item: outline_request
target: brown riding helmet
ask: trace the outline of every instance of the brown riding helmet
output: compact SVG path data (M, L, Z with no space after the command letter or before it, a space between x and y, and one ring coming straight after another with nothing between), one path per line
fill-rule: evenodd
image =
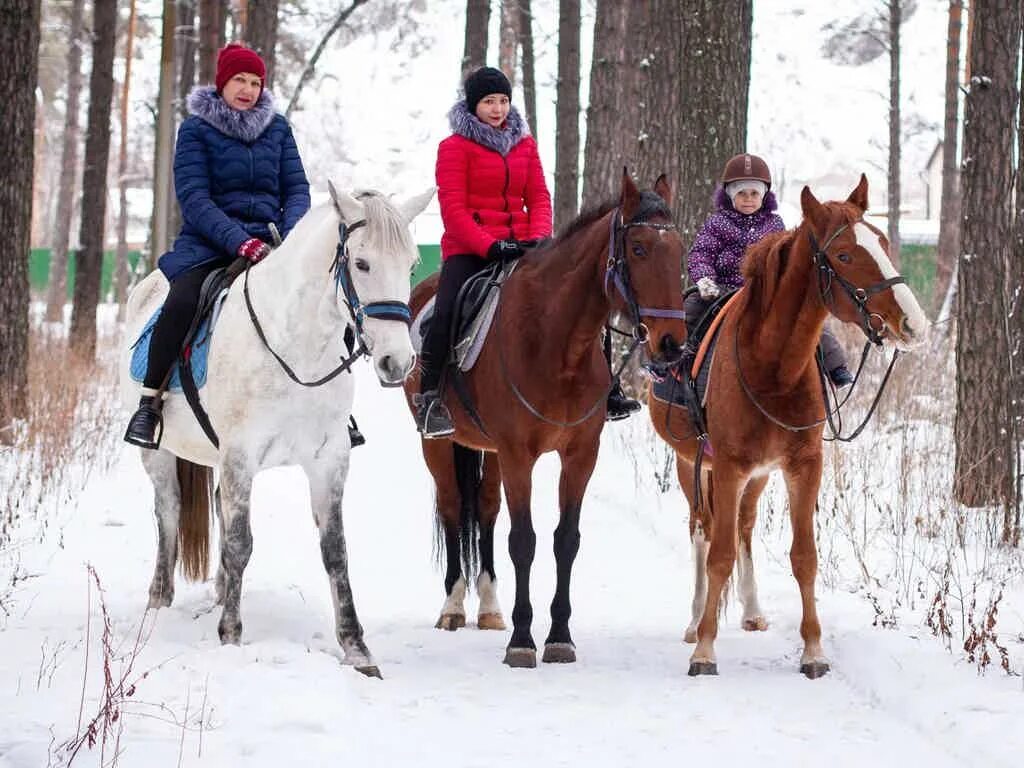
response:
M751 179L761 181L771 188L771 175L767 163L761 158L755 155L745 153L736 155L727 162L723 171L721 180L723 185L734 181Z

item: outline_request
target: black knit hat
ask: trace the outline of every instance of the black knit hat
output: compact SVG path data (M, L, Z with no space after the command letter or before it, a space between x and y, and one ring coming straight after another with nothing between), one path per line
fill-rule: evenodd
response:
M468 110L471 114L475 114L477 105L485 96L498 93L503 94L511 98L511 85L505 74L496 68L488 67L483 67L470 74L466 79L464 88Z

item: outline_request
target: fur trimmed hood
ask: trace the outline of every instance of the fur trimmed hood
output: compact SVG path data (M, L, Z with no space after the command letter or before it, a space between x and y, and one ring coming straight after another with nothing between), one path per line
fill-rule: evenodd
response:
M511 107L505 122L504 128L498 129L486 124L470 113L465 100L459 100L448 113L449 122L452 132L506 156L522 140L530 135L530 130L525 120L514 107Z
M270 91L264 88L254 106L247 110L236 110L227 105L214 86L197 86L190 93L187 99L187 106L190 114L202 119L227 136L248 143L254 142L267 128L277 114L274 108L274 100Z

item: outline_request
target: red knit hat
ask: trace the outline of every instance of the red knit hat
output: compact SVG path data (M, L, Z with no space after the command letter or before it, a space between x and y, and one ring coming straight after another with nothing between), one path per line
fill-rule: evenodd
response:
M253 50L241 44L231 43L222 48L218 53L217 68L215 78L215 83L218 93L222 91L224 87L231 78L240 73L250 73L258 76L261 80L261 92L266 79L266 66L262 58Z

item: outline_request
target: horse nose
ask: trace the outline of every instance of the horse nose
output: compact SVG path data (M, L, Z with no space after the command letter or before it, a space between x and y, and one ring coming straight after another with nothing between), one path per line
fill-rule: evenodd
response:
M385 355L378 361L377 366L379 373L379 377L383 383L401 383L411 369L411 366L402 367L393 355Z

